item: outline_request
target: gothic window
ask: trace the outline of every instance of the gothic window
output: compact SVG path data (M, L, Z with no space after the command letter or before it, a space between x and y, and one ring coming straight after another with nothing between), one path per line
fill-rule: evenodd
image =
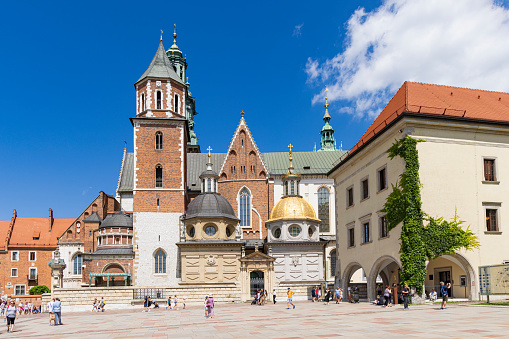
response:
M335 276L336 262L336 251L335 249L331 251L330 256L330 274L333 278Z
M161 165L157 165L155 169L155 187L158 188L162 188L163 186L163 176L162 167Z
M83 255L79 254L75 256L73 260L73 274L76 275L81 275L82 273L82 256Z
M162 93L161 91L157 91L156 98L156 109L161 109L162 107L161 108L162 100Z
M178 112L179 106L179 98L177 94L175 94L175 110L173 111Z
M161 249L157 251L154 257L155 259L155 269L154 273L166 273L166 255L163 250L162 251Z
M163 136L162 132L156 132L155 137L155 149L158 150L162 150L163 148Z
M329 213L329 191L327 188L323 187L318 190L318 217L321 221L320 230L322 232L329 232L330 230Z
M244 188L240 193L240 226L243 227L247 227L251 226L251 196L247 188Z

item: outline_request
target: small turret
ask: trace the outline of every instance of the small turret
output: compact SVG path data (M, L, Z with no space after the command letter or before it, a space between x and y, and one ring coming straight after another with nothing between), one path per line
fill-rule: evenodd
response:
M173 65L175 71L182 81L185 84L187 66L186 57L183 57L182 52L177 45L176 39L177 37L176 26L174 23L174 31L173 36L174 40L173 44L166 52L167 55L170 61Z
M325 100L325 113L323 117L324 125L320 133L321 135L321 147L319 151L327 151L336 150L336 142L334 136L334 130L330 124L331 117L328 111L329 104L328 103L328 99L326 95ZM326 93L328 90L326 87Z

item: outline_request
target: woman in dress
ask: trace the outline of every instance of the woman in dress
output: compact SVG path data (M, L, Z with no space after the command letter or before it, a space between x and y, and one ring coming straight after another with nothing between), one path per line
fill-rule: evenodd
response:
M210 293L208 298L207 301L208 315L209 318L213 318L214 314L214 302L213 295L214 294Z

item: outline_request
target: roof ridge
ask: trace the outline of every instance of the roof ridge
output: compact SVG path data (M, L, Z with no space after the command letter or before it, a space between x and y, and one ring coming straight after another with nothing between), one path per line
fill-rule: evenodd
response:
M120 185L123 171L125 158L126 158L127 150L126 152L126 147L124 147L123 155L121 165L121 167L117 184L116 194L117 196L119 195L118 192Z

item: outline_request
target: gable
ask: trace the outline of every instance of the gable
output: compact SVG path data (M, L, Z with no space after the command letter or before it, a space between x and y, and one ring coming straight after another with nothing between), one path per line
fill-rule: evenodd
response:
M255 252L249 254L240 259L240 261L273 261L276 260L272 257L264 253L259 251L255 251Z
M249 179L267 179L269 173L266 165L245 121L244 117L242 117L233 136L223 163L219 172L220 177L220 181L228 180Z

